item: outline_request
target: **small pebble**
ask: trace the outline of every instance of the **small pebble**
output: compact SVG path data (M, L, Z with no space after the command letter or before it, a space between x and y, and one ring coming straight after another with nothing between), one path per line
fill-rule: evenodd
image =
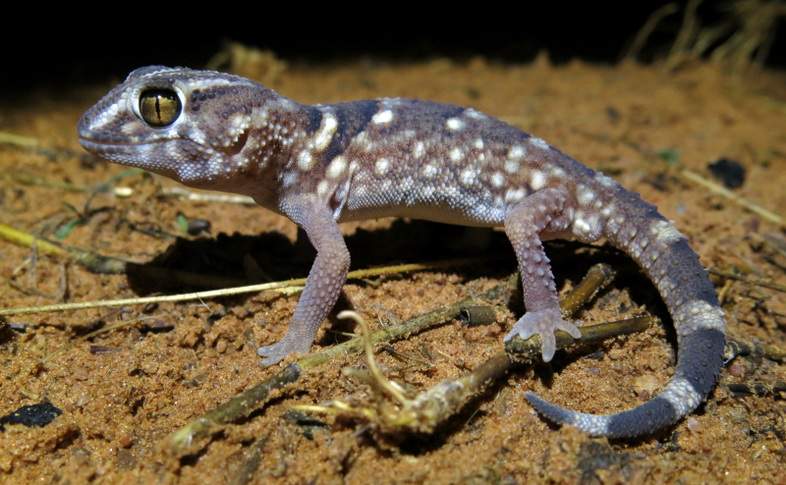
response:
M0 431L3 430L3 424L21 424L28 427L42 427L47 425L57 417L62 414L62 410L56 407L47 401L36 404L23 406L13 412L0 418Z
M615 123L619 121L621 117L620 114L619 110L612 106L607 106L606 110L606 114L610 122Z
M644 394L648 396L652 396L657 392L660 387L658 380L651 374L647 374L637 377L634 381L634 390L638 396Z
M198 235L204 232L209 234L211 227L210 221L202 219L189 219L188 221L187 230L188 234L194 236Z
M689 430L694 433L701 431L702 426L701 425L700 421L696 418L692 416L691 416L686 419L686 423Z
M729 374L735 377L740 378L744 377L747 372L746 365L738 360L735 360L728 368Z
M216 350L219 354L223 354L227 349L227 342L223 339L219 339L216 345Z
M118 445L122 448L128 448L132 446L134 442L134 439L132 435L128 433L123 433L118 439Z
M733 189L741 187L745 180L746 172L744 167L737 161L725 158L721 158L709 164L708 165L708 169L715 178L721 181L726 188Z

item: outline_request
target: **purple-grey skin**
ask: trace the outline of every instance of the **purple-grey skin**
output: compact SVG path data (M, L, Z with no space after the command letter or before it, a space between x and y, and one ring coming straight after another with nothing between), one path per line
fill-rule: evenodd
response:
M318 328L333 307L345 280L351 259L339 228L338 222L389 216L402 216L470 226L503 226L518 259L527 311L505 337L541 335L543 360L549 362L555 351L555 330L563 330L578 339L580 330L561 316L553 275L541 241L553 238L570 238L589 243L603 238L632 257L646 272L659 291L673 319L679 348L675 374L661 394L634 409L607 416L574 412L548 403L529 391L525 397L541 413L556 422L572 425L592 435L631 437L646 434L672 424L695 409L713 389L721 367L726 325L712 285L685 237L652 206L601 173L593 171L541 140L473 109L422 101L395 98L312 106L296 103L248 79L216 72L153 66L137 69L86 113L77 126L82 147L109 160L163 174L190 186L249 195L266 208L287 216L305 231L318 253L285 336L279 342L258 349L265 365L274 364L293 352L308 352Z

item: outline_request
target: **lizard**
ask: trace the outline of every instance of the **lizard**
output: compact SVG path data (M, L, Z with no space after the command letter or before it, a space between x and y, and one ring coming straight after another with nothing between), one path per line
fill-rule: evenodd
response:
M193 187L250 195L260 205L287 217L305 231L317 254L284 337L276 343L258 348L264 366L275 364L290 354L309 351L319 327L336 302L350 266L350 256L338 223L393 215L477 227L504 227L517 259L526 311L504 338L540 336L543 362L550 362L555 352L555 331L561 330L579 339L581 329L562 316L550 263L542 242L556 237L590 243L602 238L631 257L651 279L670 312L677 335L677 359L675 373L660 393L641 405L615 414L599 415L568 410L527 391L524 398L548 420L578 428L591 435L626 438L648 434L675 423L696 409L714 388L720 371L725 340L725 320L713 286L686 238L655 207L599 171L592 170L544 141L475 109L418 100L392 98L311 105L295 102L251 80L225 73L159 66L137 68L84 114L77 126L82 147L111 161L152 171Z

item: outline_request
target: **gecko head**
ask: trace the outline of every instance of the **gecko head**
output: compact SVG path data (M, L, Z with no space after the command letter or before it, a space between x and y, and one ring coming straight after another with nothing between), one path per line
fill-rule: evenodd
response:
M244 170L250 158L244 151L255 110L263 106L271 91L244 78L223 73L157 66L148 66L133 71L124 82L113 89L83 115L78 126L80 142L85 149L111 161L152 171L172 178L191 186L218 188L225 184L231 186L231 179Z

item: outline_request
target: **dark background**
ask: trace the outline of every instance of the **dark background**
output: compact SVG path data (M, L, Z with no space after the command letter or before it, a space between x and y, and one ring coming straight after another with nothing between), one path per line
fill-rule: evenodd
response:
M3 67L0 72L0 97L15 97L38 88L118 80L135 67L151 64L201 66L230 39L271 51L290 62L320 63L369 58L395 62L445 56L459 60L478 54L497 61L528 62L544 49L556 63L578 58L593 62L615 63L650 15L659 7L669 2L652 0L609 2L552 2L542 1L500 5L485 3L415 4L329 4L321 10L310 4L239 3L163 4L110 3L75 7L60 14L47 7L6 15L0 28ZM667 52L681 25L679 13L665 20L650 39L639 60L648 62ZM779 68L786 67L786 23L781 19L767 65ZM703 24L713 23L724 15L724 3L705 0L698 11ZM271 5L290 8L272 10Z

